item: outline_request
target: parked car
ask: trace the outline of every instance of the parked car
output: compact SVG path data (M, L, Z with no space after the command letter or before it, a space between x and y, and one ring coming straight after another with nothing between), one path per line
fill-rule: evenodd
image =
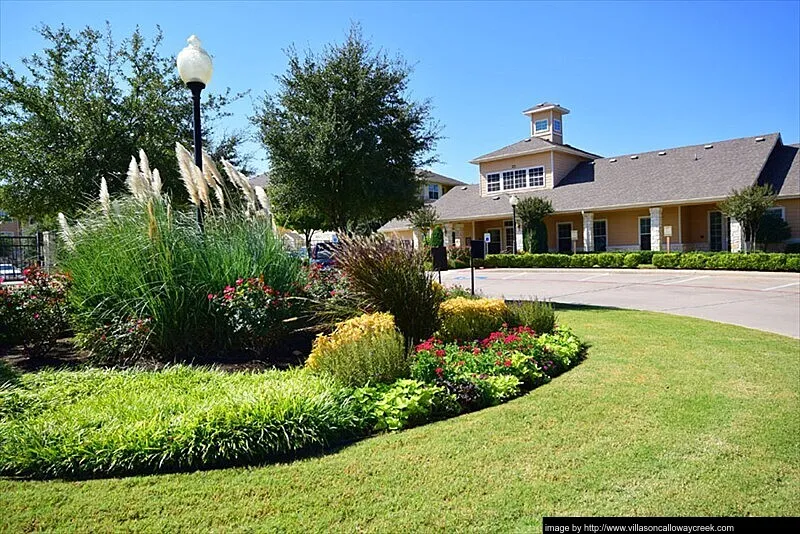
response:
M337 244L330 242L323 242L315 245L312 251L311 264L317 264L323 267L331 267L335 262L335 255Z
M0 264L0 278L13 277L22 277L22 271L11 264Z

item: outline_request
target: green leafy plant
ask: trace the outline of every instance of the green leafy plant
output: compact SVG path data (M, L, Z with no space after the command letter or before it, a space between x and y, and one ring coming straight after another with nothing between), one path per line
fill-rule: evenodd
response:
M57 340L68 328L68 310L66 295L71 283L69 278L60 274L50 275L37 267L33 266L23 270L24 282L19 287L0 285L0 341L7 343L22 343L25 353L32 357L42 357L49 352Z
M444 246L444 232L441 226L435 226L432 231L430 242L430 247L439 247Z
M151 329L152 320L148 318L144 319L129 318L116 320L88 332L77 334L74 341L77 347L88 352L92 362L101 364L118 363L127 364L138 360L147 354L152 352L148 346Z
M719 203L720 210L727 216L739 222L742 228L743 236L743 248L745 253L755 249L757 235L762 218L778 197L770 184L761 185L755 184L740 190L734 189L726 199Z
M521 301L508 304L508 311L506 321L510 326L525 326L530 328L537 333L549 333L553 331L556 325L556 315L551 304L547 302L536 300L530 301Z
M440 307L441 328L438 335L447 341L458 340L469 341L482 338L494 331L499 330L505 321L508 310L505 302L499 299L478 299L457 297L445 301Z
M444 392L443 388L427 384L421 381L409 379L401 379L392 384L386 384L373 387L366 387L355 390L354 397L366 412L366 416L375 430L398 430L424 423L434 410L437 404L437 396L441 396Z
M547 239L547 231L544 222L544 218L554 212L552 204L549 200L534 196L521 199L516 208L517 215L522 223L524 237L524 247L526 251L537 253L547 252L548 248Z

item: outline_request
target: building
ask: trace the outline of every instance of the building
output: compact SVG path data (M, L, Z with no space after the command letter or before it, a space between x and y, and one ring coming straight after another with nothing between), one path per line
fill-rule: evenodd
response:
M465 246L473 239L482 239L488 233L492 250L511 252L515 238L520 250L522 242L521 230L513 225L510 197L537 196L551 200L555 213L545 219L548 235L548 248L555 252L633 250L665 250L668 230L671 250L741 250L742 232L739 224L723 215L716 205L734 190L758 183L770 183L779 195L774 210L791 226L792 242L800 241L800 157L798 145L785 145L777 133L605 158L566 144L564 119L569 110L557 104L545 102L522 112L530 118L530 136L470 161L479 167L480 183L454 187L433 204L445 228L445 243ZM412 230L407 220L395 219L380 228L380 232L405 240Z

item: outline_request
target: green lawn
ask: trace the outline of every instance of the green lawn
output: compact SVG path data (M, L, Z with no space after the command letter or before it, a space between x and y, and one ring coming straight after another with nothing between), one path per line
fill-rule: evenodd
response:
M409 531L432 530L541 532L542 515L799 515L800 509L800 346L798 340L694 319L633 311L579 309L560 312L560 319L592 345L586 362L528 395L504 405L403 432L371 438L328 455L287 464L180 474L73 482L0 480L0 530L150 531L154 532L255 530L326 531Z

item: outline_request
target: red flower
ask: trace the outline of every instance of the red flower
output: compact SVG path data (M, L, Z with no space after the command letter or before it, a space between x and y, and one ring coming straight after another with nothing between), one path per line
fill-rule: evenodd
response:
M475 347L472 351L472 353L476 355L481 353L479 352L481 352L479 348Z
M442 376L444 371L441 367L437 367L435 370L435 373L440 377Z
M211 293L208 294L208 299L209 301L214 299L215 297L215 295Z
M511 367L512 364L511 359L507 359L503 362L505 367Z
M440 349L439 349L435 351L435 355L439 358L444 358L445 354L446 354L444 350Z

